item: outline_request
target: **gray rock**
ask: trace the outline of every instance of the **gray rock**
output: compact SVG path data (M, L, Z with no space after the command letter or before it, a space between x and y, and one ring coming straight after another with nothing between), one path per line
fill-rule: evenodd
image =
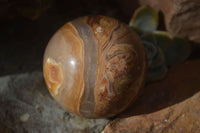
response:
M5 76L0 78L0 122L8 128L18 133L78 133L97 133L101 132L109 120L105 119L88 119L79 117L72 114L68 112L59 105L50 95L43 80L43 76L42 72L35 72L31 73L27 73L18 75Z

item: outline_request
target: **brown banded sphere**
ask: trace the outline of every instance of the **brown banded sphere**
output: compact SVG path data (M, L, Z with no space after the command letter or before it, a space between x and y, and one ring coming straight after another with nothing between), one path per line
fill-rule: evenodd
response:
M51 39L48 44L45 51L43 65L45 81L51 94L56 100L59 103L70 112L84 117L91 118L111 117L121 112L129 106L135 99L139 90L144 84L146 76L146 57L144 48L139 38L126 24L122 23L115 19L103 16L88 16L79 18L67 23L58 30Z

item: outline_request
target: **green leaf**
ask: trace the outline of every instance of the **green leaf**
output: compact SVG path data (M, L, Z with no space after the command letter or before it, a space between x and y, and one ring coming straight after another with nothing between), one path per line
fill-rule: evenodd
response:
M162 64L165 63L164 59L164 55L162 50L160 49L156 43L156 39L154 35L151 33L146 33L142 35L141 38L142 41L144 45L147 57L148 63L148 67L150 68L157 67L157 66Z
M172 40L168 32L162 31L154 31L153 33L156 39L156 43L165 53L171 45L172 44Z
M152 58L152 62L151 66L148 67L151 68L155 68L160 66L164 64L165 64L165 57L163 51L159 48L157 48L157 54Z
M130 21L129 26L131 27L135 27L140 29L146 32L151 32L155 31L158 25L158 13L156 11L149 7L144 7L146 6L142 7L136 10L131 20Z
M140 37L141 40L144 41L154 44L156 44L156 40L155 36L151 33L143 32L143 33Z
M166 63L166 64L170 66L176 64L180 63L187 59L191 52L191 48L189 44L181 37L179 36L175 36L173 39L173 40L171 45L165 53Z
M157 46L155 46L156 41L154 35L150 33L143 33L140 37L140 38L142 41L144 45L147 57L148 62L148 66L150 66L152 63L152 59L157 53Z
M153 57L157 54L157 48L154 44L144 40L141 42L143 42L145 49L145 51L147 56L148 62L150 59L150 62L152 62ZM152 65L150 64L152 63L148 63L148 65Z
M138 28L134 27L129 27L141 38L144 33L143 31Z

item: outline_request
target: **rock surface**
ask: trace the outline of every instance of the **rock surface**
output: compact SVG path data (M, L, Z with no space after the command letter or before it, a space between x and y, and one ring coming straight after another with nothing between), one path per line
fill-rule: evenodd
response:
M60 133L67 132L74 133L72 132L79 133L97 133L101 132L108 121L107 119L87 119L79 117L69 113L58 105L54 99L50 95L48 91L44 82L42 72L34 72L32 73L28 73L16 75L1 77L0 82L1 86L0 87L0 129L7 131L15 131L15 133L31 132L32 133Z
M191 97L196 93L200 91L200 64L200 60L191 60L193 61L188 61L184 63L180 64L178 64L170 68L164 80L163 80L149 84L142 90L140 95L135 102L131 107L121 114L121 117L131 116L136 115L152 113L175 104L183 101Z
M179 104L157 112L151 114L138 116L129 117L124 119L119 119L119 118L109 124L105 129L103 133L154 133L190 133L188 132L194 133L198 133L200 130L200 118L199 120L200 114L199 115L200 109L199 103L200 99L200 92L196 94L196 95L189 99Z
M162 81L153 83L148 85L143 91L141 95L137 100L133 106L123 113L116 119L110 123L105 127L104 133L142 133L146 132L151 133L165 133L169 132L178 133L189 133L187 132L198 133L200 130L200 108L199 104L200 100L200 60L192 60L194 61L189 61L185 63L181 64L175 66L170 69L166 78Z

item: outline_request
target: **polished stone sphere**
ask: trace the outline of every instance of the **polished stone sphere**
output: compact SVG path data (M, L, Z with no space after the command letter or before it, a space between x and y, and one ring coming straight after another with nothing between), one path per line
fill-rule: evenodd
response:
M133 103L137 96L139 91L144 85L146 77L147 64L144 46L138 36L125 24L113 18L104 16L86 16L78 18L67 23L58 30L49 41L45 51L43 65L44 75L47 86L51 94L59 104L60 104L70 112L88 118L94 118L111 117L121 112Z

